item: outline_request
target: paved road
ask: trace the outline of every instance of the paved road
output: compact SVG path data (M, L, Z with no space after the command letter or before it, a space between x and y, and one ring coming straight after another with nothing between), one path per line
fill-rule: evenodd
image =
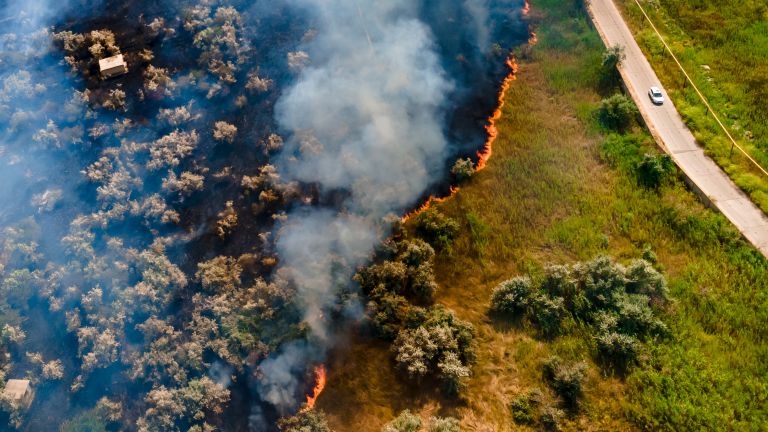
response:
M649 128L659 144L668 153L698 191L703 195L739 229L745 237L768 258L768 218L728 177L703 151L697 144L692 134L683 122L673 103L669 100L655 73L639 47L617 8L613 0L591 0L589 8L595 25L603 40L607 46L622 45L625 49L626 58L620 69L622 75L631 95L639 108ZM646 93L653 84L663 89L666 99L662 106L653 105Z

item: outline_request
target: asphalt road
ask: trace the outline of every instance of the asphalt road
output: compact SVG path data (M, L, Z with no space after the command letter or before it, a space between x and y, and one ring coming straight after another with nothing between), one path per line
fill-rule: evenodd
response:
M652 133L661 147L667 152L689 180L693 187L733 223L750 242L768 258L768 218L729 178L710 158L706 156L683 121L646 58L640 49L626 23L623 19L613 0L591 0L589 8L595 25L603 40L607 46L622 45L625 50L626 58L621 66L620 71L628 89ZM650 87L654 85L662 89L666 100L663 105L657 106L652 103L647 94Z

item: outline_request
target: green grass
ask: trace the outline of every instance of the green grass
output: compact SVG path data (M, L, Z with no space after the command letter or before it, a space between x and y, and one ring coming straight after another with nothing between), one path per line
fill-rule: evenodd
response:
M548 391L542 376L542 360L553 353L568 361L586 360L590 366L580 413L565 420L564 430L758 430L768 423L766 400L768 393L768 262L744 241L724 217L706 208L675 174L655 190L638 185L636 166L646 153L659 153L647 131L636 127L626 136L603 135L593 115L603 95L597 92L602 45L576 0L541 0L532 3L541 41L521 63L520 73L508 92L493 155L486 169L476 174L451 198L436 207L462 224L450 250L439 254L434 267L440 289L436 298L477 327L477 361L467 390L459 400L446 399L428 385L420 387L398 378L384 344L359 339L346 351L331 356L328 388L317 404L329 413L329 420L338 431L375 431L405 407L425 415L451 415L461 419L465 431L532 430L536 428L514 424L510 408L512 402L535 387ZM494 321L486 315L491 291L500 281L522 274L539 274L548 263L573 263L605 252L622 261L640 257L647 246L652 247L667 278L674 301L661 315L671 331L671 338L649 343L647 359L623 378L609 374L593 362L595 346L588 328L577 328L551 342L537 337L535 330Z
M658 2L644 2L644 8L689 74L713 107L736 140L764 168L768 169L768 61L768 4L761 0L730 2L710 0L666 0ZM634 0L620 0L621 4L638 41L686 122L709 154L753 200L763 211L768 212L768 176L762 173L735 149L731 157L731 143L690 86L684 86L683 76L641 13Z

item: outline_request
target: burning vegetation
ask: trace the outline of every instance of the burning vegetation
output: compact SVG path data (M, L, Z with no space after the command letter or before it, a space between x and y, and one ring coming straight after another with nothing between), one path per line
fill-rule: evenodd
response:
M337 325L358 318L363 303L378 335L392 341L396 364L414 380L438 379L452 395L464 386L472 360L472 327L432 301L436 288L431 262L435 253L450 247L452 223L426 211L417 216L423 240L401 237L383 243L368 268L375 246L392 234L392 214L403 214L426 194L444 189L448 160L472 154L485 140L482 122L495 107L494 93L505 74L503 59L513 45L528 38L517 2L493 1L480 9L449 1L437 16L425 3L363 1L353 9L344 1L255 2L174 0L160 4L90 0L50 3L34 0L0 6L0 166L0 293L0 377L28 379L36 393L28 411L15 404L0 404L4 421L21 430L81 430L88 424L111 430L292 430L325 421L312 409L325 384L324 356ZM465 180L490 157L490 141L476 164L469 159L452 173Z

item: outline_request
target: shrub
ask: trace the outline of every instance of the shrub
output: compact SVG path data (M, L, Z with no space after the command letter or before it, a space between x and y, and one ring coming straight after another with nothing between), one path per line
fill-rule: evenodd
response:
M403 410L398 416L383 427L382 432L418 432L421 427L421 418L413 414L408 410Z
M560 431L561 429L560 423L565 414L563 411L555 407L549 407L545 408L542 412L540 420L542 425L546 430L551 431Z
M609 90L614 88L619 84L621 77L617 69L625 58L624 48L620 45L616 45L609 48L604 52L600 72L599 85L602 90Z
M649 261L643 260L635 260L627 267L626 271L627 285L626 284L627 292L646 295L656 300L663 301L667 301L669 293L666 280L652 265Z
M401 328L411 310L411 304L402 296L392 293L386 293L369 302L367 313L372 327L377 336L386 339L394 339Z
M89 410L72 419L66 421L61 425L60 430L62 432L107 432L107 421L100 414L97 410Z
M521 317L527 310L530 304L532 295L532 283L530 278L526 277L517 277L500 283L492 292L490 308L492 312L508 315L514 317Z
M623 334L616 332L606 332L596 337L597 347L598 353L603 360L623 369L636 362L640 351L640 342L636 337Z
M431 245L440 250L448 250L459 231L459 224L454 220L443 215L435 209L430 208L419 213L416 217L415 222L416 232Z
M673 169L673 165L671 159L668 155L657 155L645 154L642 161L638 164L636 170L638 181L644 187L655 189L659 188L665 181L669 174Z
M575 281L571 275L570 269L564 265L553 265L545 268L545 273L540 285L542 290L551 295L566 298L572 298L576 292L576 285Z
M562 323L566 313L564 306L564 299L561 297L551 297L544 294L540 294L533 297L531 303L531 311L532 319L544 336L551 337L558 335L561 331Z
M665 333L666 327L663 323L654 316L653 312L648 303L648 297L640 294L627 294L616 297L616 308L618 315L618 320L617 327L620 332L627 335L642 337L650 335L659 335Z
M405 291L407 276L407 268L403 263L394 261L383 261L382 263L372 265L359 271L355 277L355 281L359 283L364 292L368 293L372 293L372 297L376 297L376 293L391 292L401 294Z
M512 417L515 422L519 424L530 424L534 422L533 402L528 395L522 395L513 400L510 408L512 413Z
M457 419L450 417L441 418L439 417L432 417L429 422L428 432L461 432L461 428Z
M434 279L434 271L431 263L427 262L422 264L417 267L408 269L408 276L409 280L408 289L409 294L413 296L415 300L421 303L431 303L434 295L437 289L437 284Z
M280 419L277 424L278 428L281 432L331 432L331 430L327 423L324 413L313 409L300 411L294 416Z
M448 394L454 394L462 388L465 380L470 374L469 365L476 359L473 346L474 328L468 323L457 319L450 311L438 306L430 309L427 313L422 323L418 326L401 330L392 346L398 366L408 372L409 377L418 378L429 375L435 375L442 381Z
M451 174L455 177L456 182L461 183L467 180L473 176L475 172L475 166L471 159L467 158L465 159L458 159L454 164L451 170Z
M615 263L611 258L604 256L599 256L592 260L576 264L572 269L572 273L585 297L586 303L579 302L575 305L579 308L576 313L585 317L590 313L597 308L604 308L611 304L614 294L623 292L625 288L626 280L623 266Z
M621 94L616 94L608 98L603 99L598 110L598 119L603 128L624 132L632 125L633 120L637 114L637 109L632 100Z
M566 405L572 407L576 406L583 390L583 385L588 367L584 362L567 365L559 358L554 356L546 360L544 364L544 377L555 392L562 398Z

